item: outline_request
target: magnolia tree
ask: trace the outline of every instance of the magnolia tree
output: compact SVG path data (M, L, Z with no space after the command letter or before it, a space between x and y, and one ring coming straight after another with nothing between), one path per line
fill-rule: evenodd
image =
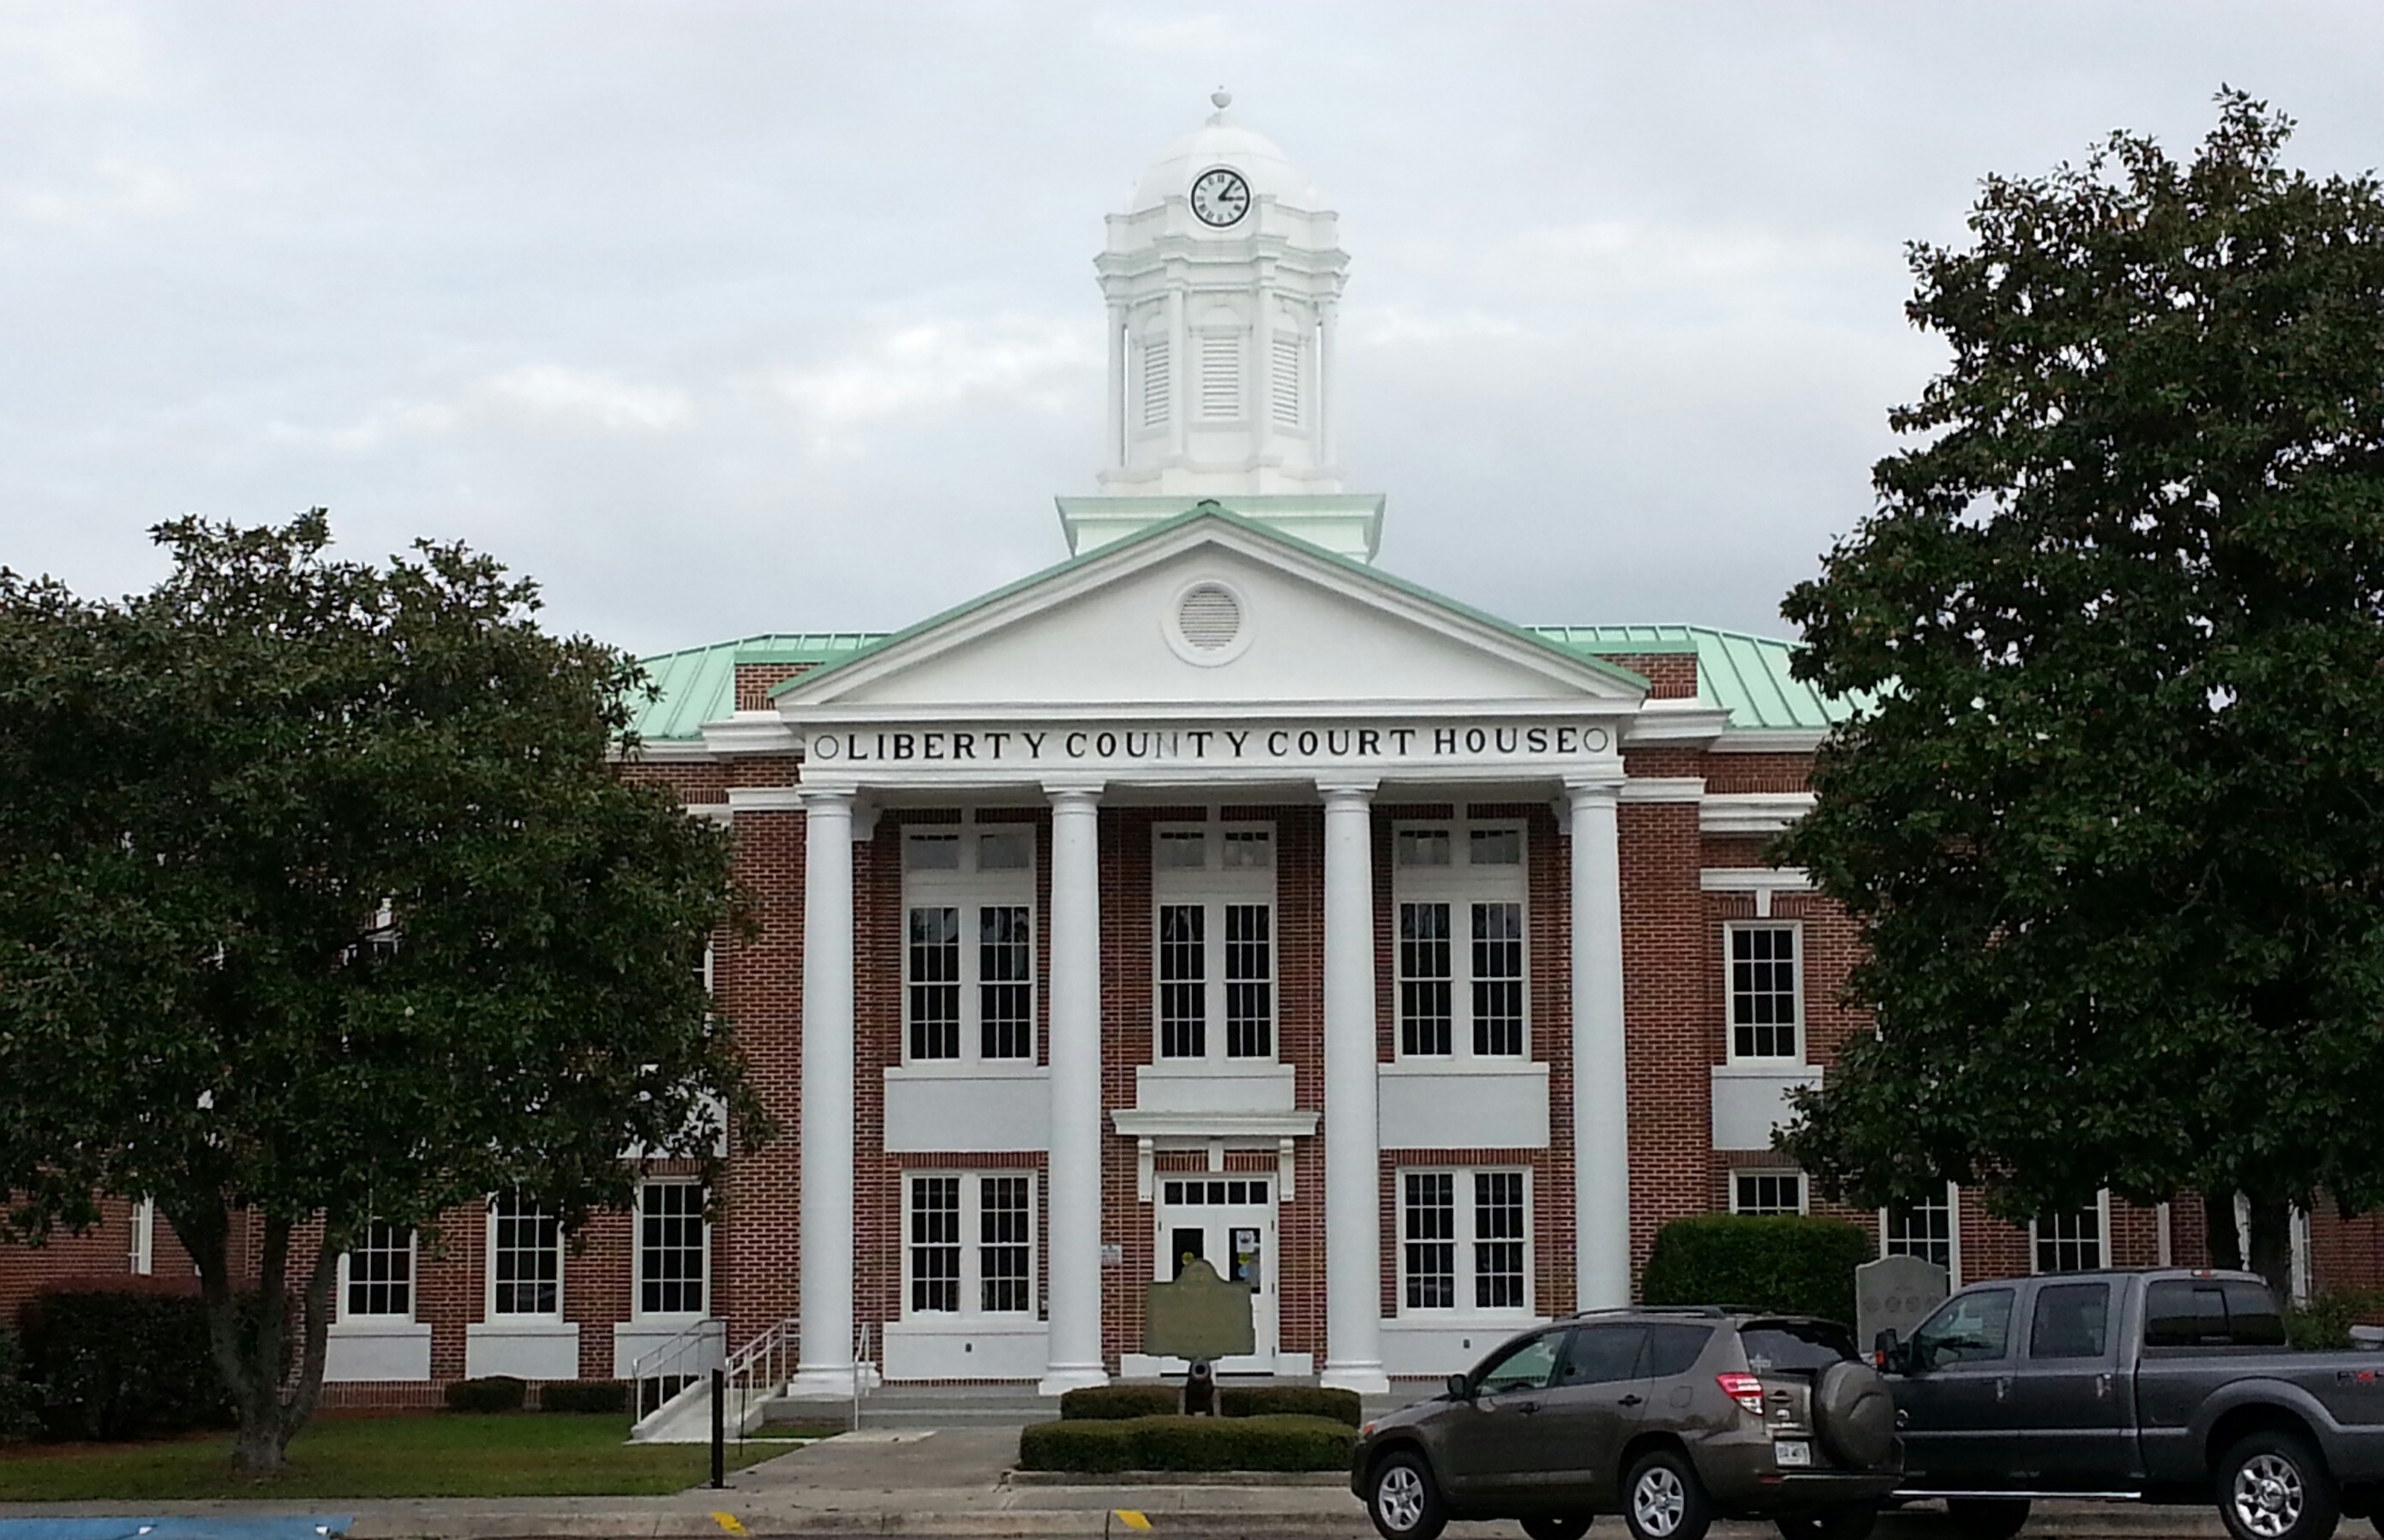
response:
M338 1260L371 1223L422 1225L450 1207L519 1189L575 1226L594 1208L628 1203L638 1172L625 1150L715 1161L726 1137L766 1137L726 1023L711 1012L700 975L708 940L733 917L726 833L684 815L674 797L615 773L643 680L621 653L540 630L534 587L462 548L424 544L384 566L331 560L320 509L280 528L245 529L186 520L155 530L174 570L155 590L118 602L84 601L55 583L0 574L0 1177L11 1232L29 1239L93 1223L99 1196L149 1197L197 1262L216 1359L238 1411L237 1466L271 1473L318 1398Z
M1959 248L1915 247L1911 320L1951 343L1953 362L1892 425L1917 443L1877 466L1878 509L1783 606L1806 632L1798 677L1869 705L1825 743L1813 776L1818 805L1778 851L1862 922L1869 949L1850 987L1879 1029L1854 1041L1783 1141L1826 1185L1879 1202L1977 1183L2008 1217L2091 1203L2098 1187L2141 1201L2208 1194L2214 1243L2233 1261L2235 1194L2249 1197L2253 1265L2285 1281L2289 1206L2329 1200L2355 1210L2384 1199L2384 1125L2372 1102L2384 1051L2384 196L2374 178L2312 177L2279 164L2290 122L2231 92L2190 165L2131 135L2043 178L1988 180Z

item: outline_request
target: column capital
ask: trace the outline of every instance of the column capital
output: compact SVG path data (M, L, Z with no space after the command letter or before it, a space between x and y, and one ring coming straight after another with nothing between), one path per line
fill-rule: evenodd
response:
M1336 801L1347 803L1354 801L1361 805L1369 805L1380 784L1379 777L1360 776L1316 776L1314 785L1321 798L1329 805Z
M859 796L858 788L851 785L833 785L808 784L796 786L794 795L807 812L815 810L829 813L851 811Z
M1610 806L1620 802L1625 778L1620 773L1611 776L1568 776L1562 783L1565 800L1576 810L1603 803Z
M1097 808L1106 784L1103 779L1092 777L1060 777L1042 781L1042 789L1055 811L1071 807Z

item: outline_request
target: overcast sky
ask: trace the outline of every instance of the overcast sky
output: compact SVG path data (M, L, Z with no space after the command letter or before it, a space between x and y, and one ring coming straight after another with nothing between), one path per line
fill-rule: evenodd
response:
M143 531L184 511L254 523L327 504L343 550L378 556L420 535L467 540L544 583L553 621L647 652L770 629L893 628L1064 555L1050 497L1090 491L1100 445L1101 310L1090 267L1107 214L1220 84L1333 198L1353 263L1342 329L1343 453L1350 489L1388 493L1384 565L1519 621L1695 621L1784 634L1778 600L1866 510L1888 406L1914 396L1943 352L1904 324L1906 240L1953 240L1982 174L2039 172L2122 126L2191 148L2224 81L2296 115L2295 161L2328 171L2384 163L2384 3L2334 4L1275 4L1216 7L1044 4L157 3L0 0L0 562L106 593L147 584L163 569Z

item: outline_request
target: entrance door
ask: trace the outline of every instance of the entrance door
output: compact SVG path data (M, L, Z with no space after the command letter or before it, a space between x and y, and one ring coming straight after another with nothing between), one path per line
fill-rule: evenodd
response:
M1218 1360L1215 1369L1223 1373L1273 1373L1276 1367L1279 1312L1274 1182L1269 1176L1209 1174L1199 1176L1166 1174L1160 1179L1156 1210L1155 1277L1172 1282L1193 1259L1206 1260L1222 1279L1251 1283L1254 1353Z

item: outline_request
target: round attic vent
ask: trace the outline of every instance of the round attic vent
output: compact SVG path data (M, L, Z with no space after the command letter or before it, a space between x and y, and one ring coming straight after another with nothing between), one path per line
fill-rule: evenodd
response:
M1166 617L1165 630L1171 646L1184 660L1207 667L1232 662L1247 648L1249 639L1243 599L1231 586L1212 578L1197 580L1179 590Z

